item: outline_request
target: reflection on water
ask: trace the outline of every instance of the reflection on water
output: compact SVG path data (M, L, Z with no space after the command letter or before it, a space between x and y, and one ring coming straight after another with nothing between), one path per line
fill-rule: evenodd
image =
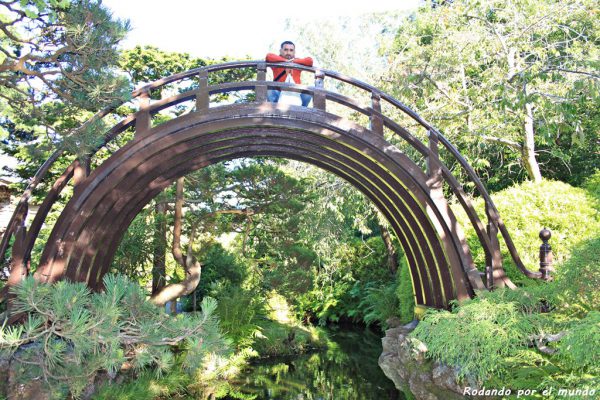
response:
M232 384L236 393L222 398L226 399L240 398L249 399L376 399L393 399L404 400L403 394L395 389L394 385L383 373L376 362L381 352L381 338L368 330L331 330L328 349L321 352L291 357L262 360L253 365Z

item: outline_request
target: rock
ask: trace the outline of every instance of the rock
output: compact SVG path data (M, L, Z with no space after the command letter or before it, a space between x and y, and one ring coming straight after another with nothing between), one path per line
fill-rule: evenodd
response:
M9 376L9 390L7 400L50 400L51 396L44 384L43 380L39 377L31 380L25 383L21 383L17 382L15 375L11 369Z
M423 343L408 336L414 330L418 323L416 320L406 325L386 330L386 335L382 340L383 350L378 362L385 375L394 382L397 389L402 391L408 387L417 400L456 400L465 398L462 394L465 390L458 382L459 370L433 361L426 358L427 346Z
M0 357L0 398L6 398L8 395L8 380L10 368L10 359L6 357Z
M433 381L436 385L445 389L450 390L456 393L463 393L463 388L460 387L457 382L458 370L442 364L438 362L434 362L434 366L432 372L432 377Z
M401 322L399 318L395 317L391 317L386 320L386 323L389 328L395 328L400 326L401 324Z
M415 319L409 323L405 325L404 326L403 328L408 331L411 332L415 329L419 322L419 320Z

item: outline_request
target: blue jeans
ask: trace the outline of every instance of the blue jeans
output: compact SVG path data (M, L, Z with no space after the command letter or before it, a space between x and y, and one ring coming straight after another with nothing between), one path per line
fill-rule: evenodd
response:
M268 90L267 93L267 99L269 102L276 103L278 102L281 92L280 90ZM302 105L303 107L307 107L313 97L309 94L303 93L300 94Z

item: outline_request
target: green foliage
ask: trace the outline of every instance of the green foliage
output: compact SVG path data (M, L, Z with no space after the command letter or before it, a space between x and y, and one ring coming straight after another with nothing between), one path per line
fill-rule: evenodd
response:
M598 291L600 284L600 240L597 236L598 228L598 182L596 173L588 182L586 191L555 182L543 182L540 189L527 184L496 194L502 200L499 204L523 204L528 201L538 206L526 204L531 219L554 224L552 246L559 248L560 255L553 282L530 286L514 290L500 290L478 294L478 298L456 307L452 312L430 312L415 330L414 336L426 344L429 356L461 369L462 376L469 375L491 387L509 387L515 389L552 389L553 395L547 398L562 398L557 394L559 389L567 390L597 388L599 384L600 302ZM533 230L526 225L526 218L516 216L520 208L507 213L506 222L510 229L510 218L522 231ZM517 240L517 247L524 245Z
M366 305L364 309L365 314L363 318L364 322L369 325L377 321L383 329L387 329L387 320L391 317L395 317L399 315L399 300L397 294L397 283L394 282L388 285L380 287L371 287L367 289L366 296L362 299L361 305Z
M533 334L533 327L525 323L521 317L521 313L516 304L512 302L494 302L488 299L481 299L464 304L451 312L445 311L429 311L410 336L425 343L427 347L429 356L446 364L460 367L459 377L473 376L480 382L492 375L500 376L507 372L506 367L502 360L508 357L514 357L521 348L527 345L529 335Z
M556 283L554 286L554 294L557 299L556 303L572 312L585 313L593 310L600 311L600 275L600 237L585 241L574 248L569 259L561 265L556 275Z
M141 284L145 284L148 276L148 272L151 268L152 260L153 245L152 241L154 230L153 225L153 219L158 218L156 214L151 213L146 209L140 212L132 222L122 239L113 260L111 271L125 275L131 279Z
M541 243L539 232L544 226L552 231L551 243L555 262L558 266L570 257L572 249L595 237L600 228L600 218L598 198L590 196L590 192L561 182L544 181L539 184L527 182L493 194L492 197L523 261L528 269L536 271L539 266L539 247ZM485 263L484 253L466 216L462 211L456 213L465 231L476 264L481 268ZM526 278L515 266L506 250L503 250L503 262L509 277L514 282L524 284L533 284L532 280ZM475 199L474 204L480 216L485 214L481 199Z
M410 275L410 271L406 260L403 256L397 277L397 288L396 293L399 303L399 315L401 323L405 324L408 323L414 319L414 314L415 300L412 282L412 278Z
M145 371L139 374L134 380L118 385L111 383L107 383L101 386L93 398L99 400L153 400L159 398L169 398L186 393L186 388L191 382L191 377L180 368L174 368L163 376L158 378L150 371Z
M297 308L301 314L314 315L321 325L346 319L354 321L366 321L366 315L369 315L369 323L378 322L383 325L388 317L397 313L397 302L394 279L386 267L386 255L385 246L381 237L375 236L365 240L355 238L340 244L331 256L330 262L318 270L314 286L311 290L297 298Z
M218 296L214 292L212 286L220 282L236 287L241 285L243 281L245 271L245 266L238 261L233 254L228 251L218 242L204 243L199 252L199 256L202 261L202 278L197 290L198 293L202 296L209 294L213 296Z
M104 279L105 292L92 294L83 283L58 282L53 285L39 284L30 277L14 288L14 312L24 314L25 321L23 325L4 327L0 330L0 349L13 357L16 363L24 363L28 368L16 369L22 373L17 379L26 380L38 377L51 387L60 388L77 398L100 370L105 370L113 378L126 361L137 371L150 369L158 378L173 367L174 357L170 347L178 345L187 350L181 362L184 368L190 371L202 368L204 360L212 354L223 354L228 348L219 330L218 320L215 313L217 306L216 300L206 297L202 303L202 311L194 315L169 316L147 301L145 294L141 288L122 276L106 275Z
M596 202L600 202L600 169L597 169L593 174L589 176L584 185L585 188L592 197L596 199Z
M406 104L442 131L468 160L494 191L533 176L527 169L539 163L543 176L579 184L586 176L600 165L600 158L597 151L599 115L598 43L599 31L596 2L592 0L547 1L533 0L515 0L508 3L497 0L462 0L436 7L422 6L398 25L396 36L385 53L390 59L390 69L381 75L380 86ZM529 140L538 161L528 159L523 149ZM533 125L531 130L526 128L529 117ZM545 21L535 25L531 21Z
M247 347L251 347L256 337L261 336L261 329L258 323L259 319L265 314L265 300L261 295L257 295L255 291L247 290L237 287L229 285L223 288L216 286L212 288L212 294L220 300L217 309L223 331L233 342L238 349L242 349Z
M321 327L303 326L297 323L283 323L272 320L261 320L260 324L263 334L255 339L253 347L261 357L282 356L300 354L326 347L326 336Z
M25 131L35 136L38 140L34 147L41 149L63 145L81 157L96 145L103 128L101 121L94 120L82 126L83 122L95 112L105 107L115 106L128 99L131 88L127 79L114 71L118 56L117 45L129 29L128 22L114 19L100 1L20 1L20 7L26 10L24 15L11 11L14 2L2 3L2 32L0 36L3 52L3 68L0 74L2 120L10 125L2 129L4 137L9 136L12 130Z
M591 311L585 317L577 322L559 342L558 350L559 357L565 360L566 363L571 369L584 371L591 367L593 371L600 372L600 311Z

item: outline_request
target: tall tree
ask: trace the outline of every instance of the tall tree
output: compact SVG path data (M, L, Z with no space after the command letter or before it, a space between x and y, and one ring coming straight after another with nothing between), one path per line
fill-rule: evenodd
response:
M474 163L489 167L487 158L493 158L500 145L509 150L499 151L517 159L531 180L538 182L542 177L537 151L540 147L552 153L556 161L569 162L568 157L556 143L561 136L591 135L595 132L582 132L586 115L574 103L597 104L600 79L598 72L600 35L597 2L588 0L546 1L539 0L481 1L464 0L423 6L400 26L391 52L392 70L382 80L386 89L415 108L423 116L439 127L467 151ZM481 147L489 149L481 155Z
M176 187L175 212L174 220L172 253L175 260L184 270L185 277L181 282L171 283L167 285L163 285L154 292L154 286L151 300L154 304L163 305L168 301L187 295L193 292L197 287L201 277L202 265L193 254L193 246L196 235L197 225L193 225L188 240L187 252L185 257L181 248L181 238L183 222L184 188L184 178L182 177L177 180Z
M0 104L3 120L9 120L16 124L18 129L33 131L42 143L44 138L52 145L61 146L81 156L98 143L98 136L102 128L101 123L95 120L82 126L83 122L100 109L117 105L127 98L130 92L128 79L115 73L115 67L118 57L116 46L129 29L128 22L113 19L108 9L102 6L101 1L89 0L74 1L62 0L11 0L0 2ZM4 129L3 137L8 133Z

